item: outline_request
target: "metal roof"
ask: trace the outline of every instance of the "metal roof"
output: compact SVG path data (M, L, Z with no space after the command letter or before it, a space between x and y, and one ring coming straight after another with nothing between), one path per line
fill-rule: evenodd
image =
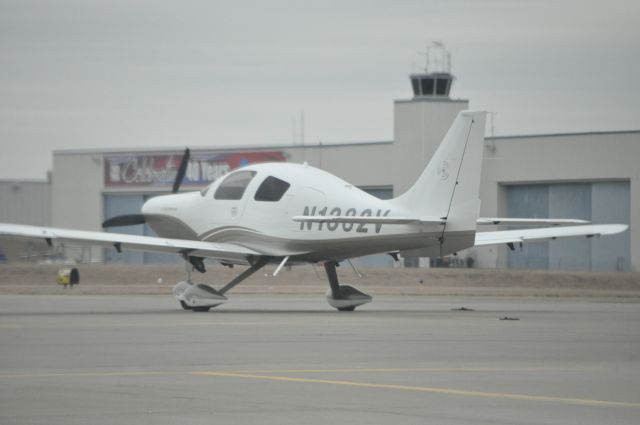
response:
M640 134L640 130L620 130L618 131L603 131L581 132L559 133L530 134L528 135L509 135L501 136L485 137L485 140L495 140L514 139L535 138L552 137L575 136L590 136L618 134Z
M350 146L355 147L375 145L385 145L392 144L394 141L366 141L362 142L323 143L312 144L296 145L244 145L238 146L234 145L220 146L189 146L189 148L192 152L205 151L221 151L228 152L253 150L251 151L262 150L303 149L306 148L329 148ZM100 154L119 153L158 152L182 152L188 146L181 146L179 147L133 147L111 148L67 149L59 149L53 151L53 155Z
M302 145L296 144L252 145L245 145L237 146L233 145L221 146L198 146L190 147L191 151L208 151L233 152L250 150L255 151L291 149L320 148L361 147L375 145L386 145L393 144L392 140L381 141L342 142L334 143L326 143L306 144ZM69 149L54 150L53 155L107 154L116 153L169 152L182 152L186 146L175 146L173 147L133 147L111 148ZM640 134L640 130L619 130L617 131L603 131L581 132L557 133L530 134L520 135L509 135L485 137L485 140L498 140L521 139L555 137L588 136L632 134Z

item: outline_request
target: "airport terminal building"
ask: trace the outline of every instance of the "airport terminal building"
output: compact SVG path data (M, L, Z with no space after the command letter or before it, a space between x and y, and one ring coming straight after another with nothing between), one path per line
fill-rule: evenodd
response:
M481 217L581 218L596 223L626 223L631 230L615 236L528 243L512 251L506 246L471 248L450 259L452 265L492 268L523 268L569 270L620 271L640 271L640 131L625 131L486 137L481 182ZM453 79L449 73L411 75L413 98L394 101L394 140L360 143L192 148L189 168L181 190L198 190L237 167L251 163L271 161L304 162L332 173L381 198L397 196L409 188L424 168L459 111L470 108L468 100L450 98L449 93ZM99 231L104 220L117 215L137 213L146 199L169 192L182 154L182 149L64 150L54 152L51 183L41 183L50 188L50 198L42 197L50 209L50 223L31 223ZM111 261L142 262L181 261L175 256L136 252L121 253L95 248L72 254L82 261ZM361 260L366 265L392 266L393 260L385 255ZM147 226L120 227L114 231L145 235L154 234ZM0 192L2 205L19 191L12 189ZM407 261L408 265L428 265L434 261ZM1 215L0 221L9 221Z

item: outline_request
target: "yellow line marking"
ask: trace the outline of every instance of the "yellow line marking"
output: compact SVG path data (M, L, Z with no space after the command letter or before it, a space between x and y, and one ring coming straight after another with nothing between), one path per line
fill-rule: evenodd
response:
M134 323L120 324L102 323L68 324L66 323L59 326L47 325L40 326L36 325L32 326L28 325L12 324L0 324L0 329L74 329L97 328L128 328L151 327L185 327L208 326L269 326L292 325L292 322L275 322L257 321L255 322L204 322L182 323Z
M218 373L247 374L271 374L294 373L403 373L426 372L476 372L480 373L487 372L530 372L553 371L560 371L566 369L540 368L469 368L464 367L460 368L359 368L315 369L278 369L256 370L214 370L192 371L188 370L178 371L120 371L86 372L14 374L0 374L0 379L23 378L75 377L97 377L120 376L154 376L183 374Z
M284 376L264 375L268 373L388 373L411 372L477 372L481 373L502 372L525 372L558 371L562 369L544 368L466 368L393 368L295 369L240 371L118 371L92 372L48 373L36 374L8 374L0 375L0 379L75 377L120 377L185 375L240 378L286 382L310 383L393 390L420 392L460 396L505 399L509 400L550 402L596 406L640 408L640 403L545 396L465 390L435 387L388 384L383 384L338 380L313 379Z
M179 375L183 375L188 372L182 371L133 371L129 372L121 371L114 371L110 372L87 372L55 373L29 374L6 374L0 375L0 379L25 378L40 378L63 377L116 377L139 376L156 376Z
M619 407L627 407L640 408L640 403L622 402L545 396L475 391L443 388L387 384L379 384L348 381L313 379L282 376L274 376L238 373L226 372L191 372L192 375L223 377L230 377L287 382L327 384L331 385L348 386L365 388L386 389L419 392L451 395L473 397L494 398L524 401L538 401L596 406Z
M213 373L221 372L226 373L252 374L287 373L390 373L413 372L535 372L568 370L569 369L547 368L484 368L463 367L459 368L348 368L326 369L284 369L262 370L246 370L224 371L210 371Z

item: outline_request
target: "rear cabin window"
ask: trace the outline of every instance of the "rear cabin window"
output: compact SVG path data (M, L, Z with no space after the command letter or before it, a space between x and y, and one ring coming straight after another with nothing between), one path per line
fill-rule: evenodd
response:
M229 175L220 185L213 196L217 200L241 200L246 188L257 172L252 171L241 171Z
M254 199L257 201L262 201L275 202L279 201L290 186L290 184L282 180L275 177L269 176L263 182L258 189L255 195Z

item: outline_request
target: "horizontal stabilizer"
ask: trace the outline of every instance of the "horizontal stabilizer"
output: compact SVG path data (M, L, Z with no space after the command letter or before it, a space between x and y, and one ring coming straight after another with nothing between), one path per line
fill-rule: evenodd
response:
M479 246L506 243L517 243L525 241L554 239L559 238L584 236L588 237L617 234L626 231L629 225L619 224L605 224L601 225L570 226L549 228L512 230L485 232L477 232L475 239L475 246Z
M442 225L446 223L446 219L442 218L430 217L415 218L407 217L388 217L366 216L294 216L292 221L307 223L343 223L366 224L435 224Z
M576 219L549 219L527 218L506 218L492 217L488 218L480 217L477 221L478 226L479 225L543 225L547 226L551 225L555 226L560 225L572 225L589 224L590 222L586 220Z

